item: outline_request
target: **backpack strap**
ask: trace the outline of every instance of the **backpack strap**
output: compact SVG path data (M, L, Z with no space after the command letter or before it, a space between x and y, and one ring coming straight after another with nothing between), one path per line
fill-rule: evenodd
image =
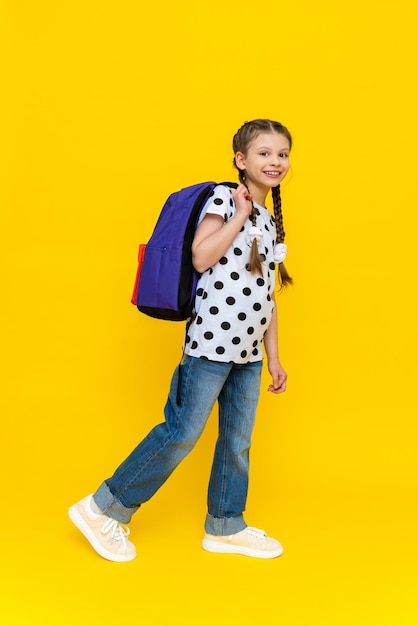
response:
M223 182L218 184L221 185L231 188L236 189L238 187L238 183L234 182Z

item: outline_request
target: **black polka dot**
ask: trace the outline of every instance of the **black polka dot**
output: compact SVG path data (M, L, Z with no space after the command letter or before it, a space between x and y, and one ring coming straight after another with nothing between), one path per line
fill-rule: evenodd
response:
M221 324L221 328L224 330L229 330L231 326L232 325L228 322L224 322Z
M260 259L261 257L262 262L266 261L266 255L264 254L260 254Z
M241 227L240 232L242 232L246 229L245 228L243 225L242 228Z
M240 312L237 317L238 317L238 319L242 321L246 319L247 316L245 312Z
M195 341L193 341L191 345L191 349L195 350L198 346L197 342Z
M249 327L247 330L247 333L250 335L254 333L254 329L253 327Z
M271 301L271 297L268 293L266 298L268 302L269 301L270 302Z
M225 352L225 348L222 346L218 346L216 349L216 353L220 355L224 354Z
M209 275L212 275L213 273L213 268L209 268Z
M267 224L265 224L264 227L266 231L269 231L269 228Z
M214 336L212 332L208 331L204 333L204 335L205 339L209 340L213 339Z
M234 280L238 280L239 278L239 274L236 272L232 272L230 275L231 279Z
M234 205L232 198L230 198L230 202L229 202L231 207L235 206Z
M205 291L204 290L202 297L202 299L207 299L208 295L209 294Z
M217 315L219 312L219 308L215 306L211 306L209 310L212 315Z
M190 343L190 339L191 339L189 335L186 335L186 339L185 341L186 343Z
M224 283L220 281L216 281L214 284L214 287L219 290L223 289L224 285Z
M226 213L224 215L224 222L226 223L228 219L228 217Z
M235 345L238 345L241 341L240 337L235 337L232 339L232 343Z
M243 289L243 294L247 296L251 295L251 289L247 287Z
M260 311L262 307L260 303L256 303L253 305L253 309L256 311Z
M234 254L237 256L241 256L243 253L241 249L237 247L235 247L234 250Z
M274 262L270 262L269 267L270 270L274 270L275 268L275 264Z
M266 283L265 282L263 278L258 278L257 281L256 280L258 286L262 286Z
M241 353L241 358L245 358L247 355L247 351L245 350L244 349Z
M202 320L203 321L201 316L197 316L196 320L196 324L198 325L202 324Z
M227 304L232 306L233 305L234 305L236 301L235 298L230 296L226 298L226 302Z
M223 199L221 198L217 198L214 200L214 204L219 206L223 204Z
M254 356L258 355L258 349L254 349L252 352L252 353Z
M257 345L258 344L258 340L254 341L252 345L253 345L254 349Z
M219 260L219 263L222 265L226 265L228 263L228 259L224 256Z
M267 319L264 317L263 317L260 322L261 325L265 325L267 323Z
M266 255L267 255L269 251L267 247L265 247L265 251Z
M196 294L196 295L200 297L201 296L202 296L204 292L203 287L202 289L201 287L197 289Z

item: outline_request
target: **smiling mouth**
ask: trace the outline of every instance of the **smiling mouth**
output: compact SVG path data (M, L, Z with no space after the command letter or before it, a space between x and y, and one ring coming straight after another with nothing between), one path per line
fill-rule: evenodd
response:
M264 175L265 174L268 176L276 177L280 176L280 172L274 171L264 171Z

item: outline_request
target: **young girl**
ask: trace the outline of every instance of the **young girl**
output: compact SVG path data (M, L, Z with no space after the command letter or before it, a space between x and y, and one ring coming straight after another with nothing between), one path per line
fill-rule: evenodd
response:
M95 492L69 508L70 518L100 555L109 560L121 562L136 558L135 546L127 539L129 531L125 525L142 504L149 500L193 447L201 435L215 402L219 403L219 431L208 490L208 510L202 547L209 552L232 553L262 558L278 557L283 550L279 542L269 537L261 530L247 526L243 518L248 490L249 451L260 387L263 343L272 380L268 390L278 395L286 389L286 374L279 361L278 350L277 316L275 302L275 264L279 264L279 272L282 285L292 282L283 264L286 250L281 210L280 184L289 170L289 157L292 141L289 131L280 123L263 119L244 123L233 138L234 164L238 170L240 183L234 190L220 184L206 203L192 245L193 263L200 276L193 314L186 327L183 359L174 372L165 411L165 421L154 428L119 467ZM265 207L265 200L270 189L273 197L274 220Z

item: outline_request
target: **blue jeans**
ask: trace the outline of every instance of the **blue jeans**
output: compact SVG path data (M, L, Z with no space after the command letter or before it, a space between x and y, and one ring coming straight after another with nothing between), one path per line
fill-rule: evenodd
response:
M205 524L206 532L217 535L226 535L238 532L246 527L243 517L248 488L249 451L260 387L262 361L242 364L216 362L184 355L181 363L174 372L165 411L165 421L152 429L109 479L102 484L93 496L97 506L107 515L123 523L128 523L141 504L150 499L182 460L192 449L202 433L212 409L218 399L219 406L219 429L208 490L208 512Z

